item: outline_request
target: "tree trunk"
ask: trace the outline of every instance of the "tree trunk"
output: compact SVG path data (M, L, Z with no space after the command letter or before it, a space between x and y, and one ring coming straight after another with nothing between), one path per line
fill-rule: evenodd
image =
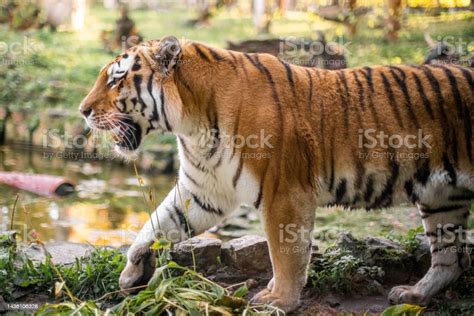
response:
M388 31L387 34L387 39L390 41L396 41L398 38L398 32L401 28L401 21L400 23L402 12L402 0L388 0L388 17L386 22Z
M253 5L253 21L258 34L263 34L269 33L272 15L272 6L270 1L266 0L254 0Z

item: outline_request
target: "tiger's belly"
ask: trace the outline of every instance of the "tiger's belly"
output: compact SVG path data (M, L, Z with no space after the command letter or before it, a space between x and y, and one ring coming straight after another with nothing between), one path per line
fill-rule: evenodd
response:
M370 173L361 180L352 174L340 175L333 180L322 178L318 179L322 189L317 193L317 200L318 206L339 206L356 209L378 209L409 204L420 204L432 208L436 208L457 205L466 205L474 201L474 174L457 170L451 171L441 169L428 171L423 177L417 176L410 172L386 173Z

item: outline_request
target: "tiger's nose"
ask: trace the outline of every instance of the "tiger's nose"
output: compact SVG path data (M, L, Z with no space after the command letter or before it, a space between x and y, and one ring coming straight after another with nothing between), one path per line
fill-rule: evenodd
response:
M80 112L85 116L83 117L87 118L91 115L92 111L92 109L88 108L82 109L81 107Z

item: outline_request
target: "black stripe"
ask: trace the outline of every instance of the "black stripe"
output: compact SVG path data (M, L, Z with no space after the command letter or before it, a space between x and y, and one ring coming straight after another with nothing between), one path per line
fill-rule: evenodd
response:
M410 117L413 122L414 126L419 130L420 126L414 111L413 107L406 83L406 75L403 71L403 69L401 69L395 66L390 66L390 71L393 77L402 91L403 94L405 98L405 103L408 110L408 113ZM395 69L399 71L402 77L400 77L395 73Z
M133 66L132 67L132 71L137 71L141 69L140 60L141 60L140 56L136 56L134 62Z
M169 213L170 214L170 218L173 222L175 226L175 227L179 228L182 227L180 223L177 222L175 218L172 214L171 208L170 210L168 207L165 207L165 211ZM179 217L178 215L178 219L179 221Z
M342 100L341 105L343 109L344 117L344 122L345 132L347 136L349 133L349 115L348 106L349 108L348 99L348 89L347 80L345 76L345 74L343 70L339 70L337 73L339 80L339 85L340 85L342 81L342 89L340 86L339 88L344 91L341 95Z
M364 68L360 70L360 71L365 78L367 82L370 91L367 93L368 97L368 105L377 128L379 130L381 129L381 125L372 99L372 94L374 90L372 79L372 69L369 67L364 67ZM359 96L361 101L363 96ZM365 91L361 92L365 94Z
M286 62L282 60L278 60L284 65L286 71L287 77L287 79L290 85L293 95L294 97L296 93L295 88L295 83L294 85L292 70L289 64Z
M160 96L161 106L161 110L163 118L164 118L165 124L167 131L172 131L172 129L168 120L165 109L165 102L164 93L164 89L165 88L161 87Z
M471 91L474 90L474 83L473 76L473 72L469 70L466 68L456 65L453 65L461 71L465 79L468 83L471 89Z
M152 71L152 72L147 83L147 88L148 92L151 97L153 101L152 118L151 116L150 120L159 122L159 117L156 100L152 92L152 86L154 74L154 71Z
M415 179L423 185L426 185L427 182L431 173L430 166L430 162L429 158L428 158L424 160L422 165L420 169L419 167L414 176Z
M207 46L208 50L212 56L216 61L220 61L224 59L223 57L219 55L216 51L209 47L208 48Z
M357 72L353 71L354 76L358 89L359 102L359 106L364 110L365 110L364 96L365 92L364 92L362 83L361 82L358 77Z
M461 209L465 207L465 205L453 205L449 206L447 206L436 208L432 208L422 207L421 206L420 211L427 214L434 214L448 212L455 211Z
M443 156L443 161L444 169L447 171L450 178L449 184L453 186L456 186L457 181L457 177L456 172L454 167L450 162L448 157L446 153Z
M262 200L263 190L263 186L264 180L263 176L260 185L259 190L256 201L254 203L254 207L258 210L260 206Z
M354 158L356 171L356 175L354 183L354 187L357 191L358 190L362 187L363 182L363 178L365 174L365 169L361 159L358 159L357 154L354 154Z
M347 190L347 181L346 179L342 179L338 185L337 189L336 190L336 197L335 204L338 205L342 204L343 200Z
M194 47L198 55L203 59L208 62L212 62L211 61L207 55L202 51L198 44L194 43L193 42L193 47Z
M417 88L417 90L419 93L423 102L426 111L432 120L433 118L434 120L434 116L431 103L429 99L428 99L424 90L424 88L418 75L414 72L412 72L412 75L415 81Z
M254 60L249 54L245 53L244 54L244 55L252 64L253 65L262 73L265 73L263 69L262 70L261 65Z
M369 175L367 179L366 185L366 189L364 195L364 201L367 203L369 203L371 199L374 192L374 186L375 182L374 177L373 175Z
M383 84L389 100L389 103L393 111L398 124L400 127L404 128L403 122L401 116L398 105L397 105L393 91L391 87L391 85L388 79L383 72L382 70L380 73L381 75Z
M219 215L223 215L223 211L218 208L215 208L208 204L201 201L195 194L191 193L193 199L200 208L209 213L213 213Z
M237 67L238 61L237 59L232 51L228 51L229 55L231 56L232 60L230 63L235 72L238 73Z
M399 176L399 164L395 161L390 161L391 172L391 176L387 181L384 188L379 196L375 200L371 207L368 209L375 208L389 207L392 203L392 196L394 192L394 187Z
M194 156L188 148L184 141L181 137L178 137L179 140L182 146L184 154L187 160L192 166L198 170L207 174L207 175L211 174L215 177L213 173L209 173L211 172L194 157ZM197 161L197 163L196 164L196 159Z
M177 206L173 205L175 211L178 216L178 218L180 222L181 227L185 228L184 229L186 234L190 236L193 236L195 232L194 228L191 225L184 214Z
M372 68L368 67L365 67L362 69L366 71L362 71L361 69L361 72L365 77L367 81L368 85L370 89L371 94L372 93L375 91L372 79Z
M145 110L146 106L146 105L143 101L142 97L141 96L141 85L143 77L140 75L136 74L133 76L133 80L136 91L137 91L138 101L141 106L141 110L139 111L143 112Z
M404 187L406 193L409 199L412 203L416 203L418 201L418 197L414 191L414 184L413 180L409 180L405 182Z
M207 110L207 113L211 129L212 144L212 148L210 150L208 154L208 159L212 158L217 151L221 143L219 126L218 121L218 116L216 111L215 98L215 93L214 88L211 92L211 94Z
M441 68L447 77L450 84L452 94L454 98L456 109L457 107L458 116L461 118L463 114L463 104L461 96L458 88L457 81L454 75L449 68L446 67L441 65L437 65L433 67L440 68Z
M245 78L248 82L249 79L247 69L246 69L242 55L242 53L239 57L239 62L241 65L242 70L244 71Z
M330 161L330 176L329 187L329 191L332 191L334 187L335 177L335 155L334 151L335 151L334 145L335 139L335 132L334 130L331 138L330 149L330 156L331 154Z
M450 196L448 199L450 200L448 201L469 201L474 200L474 192L470 190L465 189L460 192Z
M201 186L202 185L198 184L196 180L183 168L183 170L182 168L184 174L196 187L200 188Z

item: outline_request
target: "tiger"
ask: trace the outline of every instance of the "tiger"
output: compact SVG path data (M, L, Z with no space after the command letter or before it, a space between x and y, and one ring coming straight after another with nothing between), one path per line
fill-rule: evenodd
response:
M151 246L156 239L165 237L175 243L200 234L229 216L243 204L251 205L259 212L268 243L273 275L267 286L251 298L252 303L271 304L287 312L297 309L307 278L316 207L339 206L350 209L378 209L410 203L417 207L431 250L431 267L416 284L395 286L388 294L390 304L405 303L427 305L434 295L453 282L470 266L470 256L466 241L468 219L474 194L473 140L472 127L474 120L473 97L473 70L457 66L435 65L414 65L370 66L337 70L325 70L292 65L271 55L243 53L212 47L202 43L167 36L131 47L102 69L92 89L80 104L80 111L91 128L109 131L113 135L115 151L126 157L133 157L145 137L152 132L171 133L176 136L180 164L176 184L143 226L127 253L127 263L119 278L120 289L130 294L150 279L156 264Z

